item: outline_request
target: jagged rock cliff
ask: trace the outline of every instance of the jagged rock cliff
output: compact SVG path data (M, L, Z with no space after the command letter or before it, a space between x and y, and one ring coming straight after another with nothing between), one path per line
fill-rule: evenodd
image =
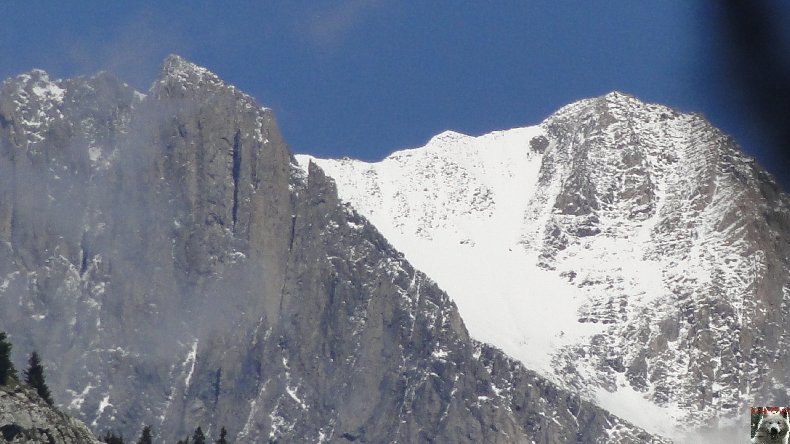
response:
M13 443L48 444L52 443L65 444L90 444L99 442L83 423L64 414L51 407L36 394L35 390L23 385L14 384L6 386L0 386L0 441L6 443Z
M334 183L318 168L300 169L278 134L271 112L204 69L173 56L165 60L160 77L145 96L106 74L53 82L40 70L4 82L0 99L0 324L20 350L38 349L47 363L49 385L57 402L101 433L110 428L134 437L146 423L167 443L199 425L213 435L224 425L236 442L623 442L657 442L661 441L535 374L497 350L471 340L455 306L429 278L412 268L366 219L338 200Z
M790 199L758 164L743 154L735 143L699 115L681 113L618 92L565 106L539 125L473 137L449 131L435 137L424 147L400 151L375 164L348 159L315 161L337 180L340 196L372 221L408 259L440 284L458 305L473 337L495 344L544 375L652 431L669 433L704 432L687 442L725 442L713 431L730 426L742 431L748 405L784 405L789 401L788 322L790 295Z

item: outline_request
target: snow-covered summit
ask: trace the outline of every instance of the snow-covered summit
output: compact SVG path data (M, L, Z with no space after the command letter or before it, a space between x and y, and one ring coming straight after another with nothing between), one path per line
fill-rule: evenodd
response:
M781 322L785 308L766 313L765 306L786 307L788 272L786 261L790 228L787 197L779 192L776 183L728 138L697 114L684 114L619 92L566 105L539 125L472 137L445 131L423 147L396 152L379 163L312 159L336 180L340 196L369 218L407 258L439 283L453 297L472 335L500 347L526 364L600 402L606 408L654 432L679 436L676 427L692 427L687 415L694 411L699 425L723 427L738 418L744 406L762 399L768 388L786 390L775 375L788 373L781 360L787 353L768 349L758 338L768 322ZM309 156L296 156L304 164Z
M62 103L65 93L65 89L60 86L61 80L52 81L46 71L39 69L32 69L29 74L24 74L17 77L25 85L25 89L29 89L38 99L58 103Z
M28 72L6 80L2 84L2 89L8 99L8 103L0 105L0 113L9 113L16 109L16 117L14 122L21 136L32 142L41 140L42 134L49 126L52 121L60 115L60 107L63 102L66 91L61 80L51 80L47 72L40 69L34 69Z
M445 146L448 144L451 144L458 141L470 138L470 136L457 132L450 130L446 130L430 139L426 146L436 146L440 145Z

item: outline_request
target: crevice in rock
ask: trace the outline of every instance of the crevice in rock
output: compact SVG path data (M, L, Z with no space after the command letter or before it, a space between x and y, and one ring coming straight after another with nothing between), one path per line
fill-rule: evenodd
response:
M345 433L341 435L341 439L342 438L348 441L353 442L357 440L360 436L349 433Z
M47 444L57 444L56 440L54 438L50 432L50 428L37 428L38 432L42 435L43 435L48 439Z
M289 251L293 250L292 249L295 235L295 231L296 215L292 215L291 218L290 236L289 239Z
M240 169L241 165L241 153L240 130L237 130L234 139L232 149L233 164L232 165L232 175L234 188L233 193L232 220L233 231L235 232L238 214Z
M87 238L86 240L87 233L84 232L82 236L80 244L81 252L80 276L84 275L87 270L88 264L89 252L87 244Z
M214 398L214 406L216 407L219 397L221 389L221 383L222 369L220 366L215 373L215 380L213 384Z

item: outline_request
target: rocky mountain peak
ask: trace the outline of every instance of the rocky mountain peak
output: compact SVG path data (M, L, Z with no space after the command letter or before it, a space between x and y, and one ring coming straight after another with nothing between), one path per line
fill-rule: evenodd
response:
M597 100L605 101L611 104L631 104L637 106L643 106L647 104L641 100L634 95L619 91L615 90L597 98Z
M732 426L748 405L765 396L785 400L790 391L774 382L787 379L787 328L782 320L789 312L790 201L763 169L740 150L733 140L697 114L687 114L616 92L566 105L535 127L520 128L447 142L438 156L432 143L393 154L380 163L312 159L337 181L340 197L373 221L406 257L440 284L458 305L472 336L500 347L523 362L652 431L683 437L683 428ZM678 439L682 442L709 442L699 438Z
M231 100L238 103L244 109L250 111L268 113L268 119L272 118L268 108L261 107L254 98L240 91L234 85L228 85L218 76L206 68L189 61L179 55L171 54L163 60L158 78L149 89L149 94L159 98L165 97L178 100L185 99L189 101L203 102L217 96L225 96L225 100ZM185 106L185 102L178 102L181 106Z
M178 55L172 54L165 58L162 64L158 78L151 87L151 92L156 93L164 89L171 94L186 94L189 92L195 93L201 91L207 93L226 89L225 83L214 73L203 67L189 61Z
M40 84L44 85L52 83L49 77L49 75L45 70L38 68L34 68L29 71L8 79L5 81L9 82L13 82L22 85L23 87L29 85Z
M216 83L221 82L218 76L204 67L198 65L176 54L171 54L163 60L160 72L160 77L171 77L179 79L183 81L189 80L199 82L206 81Z
M363 215L338 200L334 182L316 166L302 174L279 134L271 113L206 70L173 55L164 62L162 74L144 99L113 81L98 89L79 79L66 81L68 97L42 130L23 126L21 106L5 88L0 96L0 255L0 324L15 344L13 361L24 362L19 350L37 350L45 361L50 389L61 407L102 432L112 428L133 437L143 424L152 425L161 439L171 443L199 425L209 432L225 426L234 442L438 442L638 443L665 442L614 416L514 362L499 350L471 340L454 304L432 280L413 268ZM483 187L471 201L479 211L491 211L491 195ZM507 153L520 160L515 143ZM448 169L444 179L453 180L455 170ZM502 177L490 163L492 177Z
M15 99L19 102L21 106L35 106L36 103L40 111L45 112L47 109L62 103L65 94L65 90L62 86L62 81L58 80L52 81L46 71L39 69L33 69L27 73L19 75L12 79L6 80L5 87L16 89Z

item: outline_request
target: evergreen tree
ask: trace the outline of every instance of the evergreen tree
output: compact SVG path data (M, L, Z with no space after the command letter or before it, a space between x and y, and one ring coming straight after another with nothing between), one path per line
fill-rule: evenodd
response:
M115 435L115 433L110 431L107 431L102 441L107 444L124 444L124 441L122 435Z
M151 427L149 426L145 426L142 431L141 437L138 439L137 444L151 444L153 443L152 438Z
M226 439L227 432L224 426L223 428L222 426L219 439L214 443L219 444L228 444L227 440Z
M39 355L34 351L30 356L28 369L24 372L25 378L25 383L36 389L38 395L50 405L54 404L51 394L46 384L44 374L44 370L41 364Z
M12 347L11 343L7 341L7 337L5 332L0 331L0 385L5 385L9 383L12 378L17 379L16 371L10 359L10 354Z
M198 426L196 430L194 432L192 439L192 444L206 444L205 437L205 436L200 426Z

